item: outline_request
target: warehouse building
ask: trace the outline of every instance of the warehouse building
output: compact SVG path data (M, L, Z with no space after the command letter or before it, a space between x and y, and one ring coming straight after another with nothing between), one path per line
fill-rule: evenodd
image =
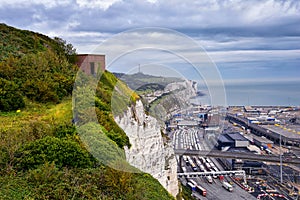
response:
M223 149L227 147L232 147L237 148L244 147L246 148L249 144L249 140L247 139L242 135L238 132L231 132L233 133L228 133L222 134L220 135L217 142L218 142L218 149Z
M263 162L257 161L253 161L238 159L224 158L220 158L218 159L222 162L226 169L231 170L243 170L248 174L264 174L265 172L263 169ZM251 152L250 150L244 147L236 147L238 148L233 147L228 149L227 150L227 151L236 153L237 154L245 152Z

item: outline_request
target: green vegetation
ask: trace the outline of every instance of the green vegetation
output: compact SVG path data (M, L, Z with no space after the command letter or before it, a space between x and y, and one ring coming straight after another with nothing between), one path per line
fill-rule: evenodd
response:
M53 200L70 199L103 199L112 200L116 199L125 200L131 200L136 199L140 200L155 199L163 200L172 199L172 198L159 184L157 180L153 179L150 175L144 174L134 174L126 172L117 171L110 168L101 166L97 168L81 169L74 168L70 169L65 168L61 170L57 168L54 164L45 163L44 165L36 169L34 169L22 174L18 174L12 177L8 176L0 176L0 199L7 199L11 200L22 199L49 199Z
M181 191L176 197L176 199L181 200L181 199L190 200L195 200L195 199L192 195L192 193L191 189L190 189L187 187L181 184L178 186L182 189L180 189Z
M47 136L43 138L29 143L19 149L16 153L17 157L16 158L17 168L23 170L34 169L47 162L54 163L58 168L66 167L70 167L85 168L93 166L93 159L86 150L82 149L78 143L69 139L61 139L53 137Z
M150 84L146 84L136 89L137 92L141 94L146 94L160 90L164 90L165 86L158 83L148 83Z
M23 108L25 107L25 103L23 99L23 97L20 91L19 90L19 86L17 85L12 81L7 80L2 78L0 78L0 86L1 84L0 93L0 110L7 111L12 110L16 110L19 108Z
M151 115L157 119L162 119L161 123L165 120L165 116L170 113L168 112L173 110L175 106L179 107L184 106L184 102L180 102L176 95L177 92L184 88L161 94L161 95L154 100L149 103L146 99L149 94L154 96L154 94L157 90L163 92L166 86L171 83L179 82L183 82L185 80L177 77L166 77L156 76L140 73L131 74L115 73L116 76L123 81L132 89L143 98L141 98L145 107L145 112Z
M56 37L52 39L47 36L34 32L26 30L22 30L11 27L4 24L0 22L0 53L1 51L0 58L0 62L6 60L11 57L15 58L19 58L25 55L34 54L48 50L52 51L54 53L61 58L65 59L66 58L74 63L74 60L76 52L72 45L73 44L67 44L66 41L60 38Z
M116 77L123 81L132 89L138 92L139 94L146 90L150 90L152 91L155 89L159 89L163 90L165 87L167 85L174 82L180 82L184 80L177 77L168 77L154 76L146 74L140 73L133 74L129 74L115 73Z
M76 66L68 61L74 58L75 51L72 46L61 39L57 38L54 40L42 35L28 31L23 31L1 24L0 25L0 50L1 54L0 61L0 110L7 111L17 110L26 106L26 99L32 100L38 102L45 103L49 102L54 103L58 103L65 97L71 94L74 81L74 77L76 72Z
M114 115L121 114L126 110L127 110L130 105L135 103L139 96L131 91L125 84L117 79L112 73L106 71L101 74L102 75L99 82L97 86L94 85L95 77L88 77L84 74L79 74L79 76L82 76L79 81L76 82L76 89L73 94L74 100L76 105L75 109L76 121L77 125L81 125L86 124L93 121L91 113L95 110L99 124L105 128L106 134L111 140L115 141L120 148L126 146L130 147L129 140L124 131L118 126L114 120ZM96 97L94 94L93 87L96 88ZM93 107L96 106L96 109Z
M108 166L118 165L120 169L132 170L134 168L125 161L125 152L119 147L130 146L129 140L125 133L113 120L113 114L122 114L127 107L134 103L139 97L113 75L107 71L103 73L97 88L95 97L90 98L89 94L93 94L90 88L84 87L84 82L92 82L93 78L81 73L84 81L76 85L77 93L73 94L73 87L77 68L74 64L74 52L73 46L58 38L51 39L46 36L28 31L23 31L0 23L0 155L0 199L16 200L21 199L141 199L173 199L166 190L150 175L142 173L136 174L114 169ZM82 95L75 103L80 106L73 116L71 95ZM91 109L95 109L99 124L91 121L89 115ZM112 104L116 104L117 109L112 111ZM74 119L78 128L73 125Z

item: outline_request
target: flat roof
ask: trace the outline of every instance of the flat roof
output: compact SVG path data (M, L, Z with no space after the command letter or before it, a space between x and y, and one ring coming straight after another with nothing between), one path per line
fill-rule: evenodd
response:
M278 134L283 136L287 138L296 139L300 139L300 133L299 135L296 130L296 132L293 132L293 130L288 128L286 129L276 126L260 125L264 128Z
M232 133L227 133L228 137L232 138L230 139L237 141L235 140L242 141L248 141L248 139L247 139L239 133L238 132L234 132Z
M222 142L223 143L233 143L234 141L230 138L227 137L226 134L221 134L218 139L218 141Z

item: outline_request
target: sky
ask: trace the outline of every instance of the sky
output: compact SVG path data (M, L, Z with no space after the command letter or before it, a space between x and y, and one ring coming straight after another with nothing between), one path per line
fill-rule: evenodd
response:
M171 0L166 1L160 0L33 0L0 0L0 22L15 27L39 32L51 37L58 36L73 44L78 53L94 53L97 48L101 50L103 42L109 41L107 48L117 50L121 47L111 42L127 41L126 48L130 48L138 43L156 48L131 52L124 55L116 62L110 66L110 70L129 73L137 69L138 64L147 70L145 66L154 65L152 73L157 72L158 66L169 70L168 74L172 74L172 70L190 78L195 78L193 71L184 67L190 63L182 61L182 57L175 59L174 55L166 55L165 46L159 51L161 43L174 47L172 51L179 48L197 58L199 51L205 51L207 55L216 66L222 79L228 84L233 83L248 82L296 81L300 79L300 1L296 0L251 0L247 1L239 0L205 0L193 1ZM190 48L187 43L176 40L178 35L184 38L192 39L202 50ZM148 32L142 30L147 27L155 27ZM159 41L153 47L148 41ZM162 63L157 60L164 60Z

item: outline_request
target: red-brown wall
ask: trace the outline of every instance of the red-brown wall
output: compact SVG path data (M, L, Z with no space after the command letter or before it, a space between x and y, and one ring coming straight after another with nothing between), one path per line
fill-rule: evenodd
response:
M98 74L97 73L99 66L104 72L105 68L105 55L87 54L81 54L77 55L77 64L80 69L84 72L89 75L92 75L92 70L91 63L94 63L94 71L93 69L94 74Z

